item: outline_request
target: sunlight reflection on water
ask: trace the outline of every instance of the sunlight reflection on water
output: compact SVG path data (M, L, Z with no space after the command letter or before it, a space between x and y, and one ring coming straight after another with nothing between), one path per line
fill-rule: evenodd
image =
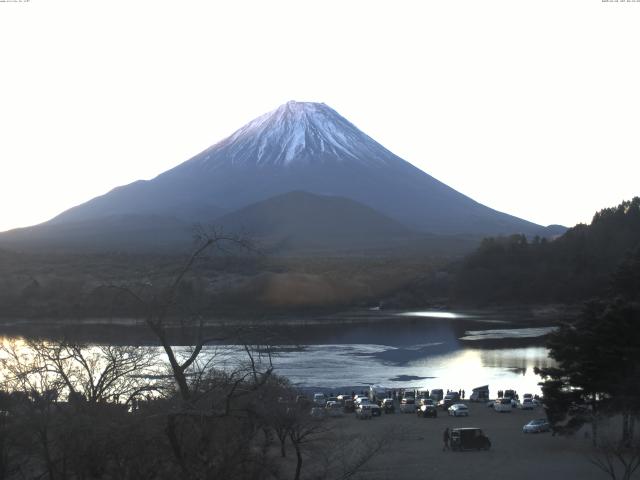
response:
M522 316L488 312L463 313L440 311L417 311L397 313L389 312L384 320L371 323L316 325L300 327L288 326L270 330L270 334L278 331L281 345L274 348L271 356L276 372L302 387L336 388L372 384L381 384L394 388L411 387L464 389L469 395L473 387L489 384L492 396L500 389L512 388L520 392L540 393L539 378L534 372L534 368L552 366L547 350L537 338L550 332L554 328L537 324L523 324ZM242 345L212 345L202 350L202 363L212 359L217 368L233 369L248 359ZM513 328L481 329L487 322L511 324ZM100 332L88 343L108 342ZM122 330L117 340L122 343L140 340L127 340L126 331ZM262 363L270 361L268 355L261 355Z
M442 319L452 319L473 318L473 315L452 312L438 311L416 311L412 312L407 312L397 313L396 316L407 317L439 318Z
M488 384L494 397L498 389L512 388L522 393L541 393L538 384L540 379L533 371L534 367L545 367L551 364L545 347L532 347L489 350L465 348L448 353L432 355L426 349L422 357L402 364L381 360L377 354L397 348L382 345L343 344L339 345L311 345L297 351L285 350L274 355L273 362L277 373L287 377L295 384L302 387L334 388L374 384L381 384L391 388L412 387L463 389L470 394L472 388Z

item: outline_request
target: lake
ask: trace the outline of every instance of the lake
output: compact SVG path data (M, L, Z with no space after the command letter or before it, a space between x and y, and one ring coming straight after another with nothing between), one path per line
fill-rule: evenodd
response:
M535 318L524 312L450 312L440 311L384 312L364 311L355 316L345 316L343 325L340 317L297 325L252 327L253 335L259 334L260 342L272 344L272 359L276 372L287 377L298 387L325 391L363 388L367 385L378 384L392 388L420 387L465 390L468 396L474 386L489 385L492 397L500 389L514 389L520 393L540 393L539 378L534 372L534 367L547 367L553 364L544 345L544 335L551 332L558 320L554 318ZM59 326L16 323L0 325L0 332L5 338L26 337L51 338L64 336L68 339L101 344L105 343L139 345L153 343L153 338L144 326L105 325ZM214 345L204 349L204 355L218 354L218 364L231 368L244 356L241 348L226 343L234 343L229 329L209 327L209 333L219 337ZM172 338L175 345L189 344L185 334L175 331Z

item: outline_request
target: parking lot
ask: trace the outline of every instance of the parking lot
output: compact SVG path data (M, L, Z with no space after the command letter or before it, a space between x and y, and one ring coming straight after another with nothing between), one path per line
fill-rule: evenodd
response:
M414 414L406 413L383 414L370 420L357 420L354 414L346 414L342 417L323 420L330 429L329 435L338 438L353 437L373 445L381 438L384 445L360 471L359 477L371 479L437 478L462 479L476 479L488 476L538 480L594 479L607 478L589 462L589 456L593 454L590 441L582 435L570 438L555 436L550 433L522 434L522 426L531 420L545 416L541 406L531 410L514 409L509 413L499 413L481 403L462 402L469 406L469 417L449 417L446 411L439 410L437 418L421 418ZM443 431L448 427L481 427L493 445L489 451L443 452Z

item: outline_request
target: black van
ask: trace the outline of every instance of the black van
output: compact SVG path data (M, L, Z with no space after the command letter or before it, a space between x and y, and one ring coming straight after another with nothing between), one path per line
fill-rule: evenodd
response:
M462 451L463 450L487 450L491 447L491 443L488 437L484 435L480 428L453 428L451 431L450 444L452 450Z
M436 403L443 399L444 395L444 393L442 389L432 389L430 394L430 398Z

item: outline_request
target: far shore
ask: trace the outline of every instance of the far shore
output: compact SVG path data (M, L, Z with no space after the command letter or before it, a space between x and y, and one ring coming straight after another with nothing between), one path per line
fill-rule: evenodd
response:
M287 313L238 316L225 316L204 319L203 326L207 327L276 326L334 325L347 324L365 324L383 322L395 322L412 323L425 321L444 320L454 321L461 320L494 323L556 324L573 317L579 312L580 305L553 304L516 307L512 306L473 308L467 306L447 309L430 307L407 309L389 309L357 308L327 313L300 310ZM115 318L97 317L70 319L50 318L45 317L32 319L22 318L0 319L0 327L41 326L108 326L137 327L146 325L143 318L121 317ZM173 318L167 320L165 324L168 328L176 328L182 326L178 319Z

